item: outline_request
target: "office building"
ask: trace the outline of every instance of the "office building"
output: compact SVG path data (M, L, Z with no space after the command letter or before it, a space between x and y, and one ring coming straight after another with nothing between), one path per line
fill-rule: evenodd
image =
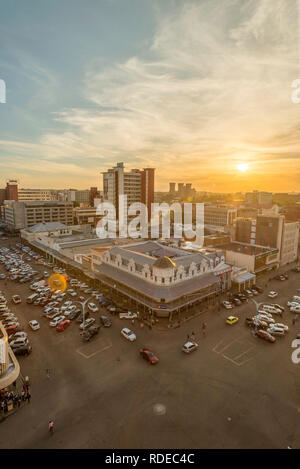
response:
M259 191L256 190L245 194L245 203L249 205L254 206L271 205L272 203L272 193Z
M89 205L90 199L90 191L88 190L82 190L70 189L67 193L67 201L74 202L76 202L80 204L84 204Z
M237 214L237 209L229 208L226 206L222 206L204 205L204 224L209 227L224 228L233 224Z
M300 222L287 222L284 215L259 215L255 218L237 218L235 224L235 240L238 242L248 243L255 245L277 248L280 253L280 266L295 261L297 258L298 253L299 231Z
M4 220L10 230L18 230L35 225L42 222L60 222L67 225L73 225L73 206L71 202L59 202L55 201L43 202L34 201L30 202L18 202L7 200L4 203Z
M128 207L135 202L142 202L147 206L149 220L151 215L151 205L154 201L154 176L155 168L144 168L143 170L133 169L129 172L125 172L123 163L117 163L116 166L103 173L103 198L113 204L116 210L117 220L119 216L119 196L126 195Z
M51 201L51 192L50 190L40 189L26 189L20 188L22 189L18 189L18 201L22 202L23 201Z

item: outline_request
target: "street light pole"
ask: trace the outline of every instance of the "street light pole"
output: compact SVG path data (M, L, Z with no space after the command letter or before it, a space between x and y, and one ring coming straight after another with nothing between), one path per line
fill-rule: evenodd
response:
M81 302L79 300L75 300L72 302L80 304L82 309L83 321L81 322L85 323L85 307L88 302L94 297L91 296L85 300Z
M253 303L255 304L256 308L256 315L255 330L255 334L257 333L258 323L258 310L261 304L263 304L263 302L257 303L259 302L257 302L252 298L250 298Z

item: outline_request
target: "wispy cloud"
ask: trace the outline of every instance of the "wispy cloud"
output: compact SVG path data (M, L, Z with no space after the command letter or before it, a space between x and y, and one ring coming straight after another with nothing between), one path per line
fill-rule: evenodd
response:
M185 1L183 6L169 14L160 17L156 33L148 49L144 50L143 56L135 56L122 63L108 64L96 59L86 71L82 88L83 97L93 106L59 110L52 117L65 130L42 135L35 149L40 153L40 157L55 160L64 159L65 165L72 165L75 157L77 166L85 168L85 157L95 158L94 167L88 171L100 170L121 159L133 167L137 164L156 166L161 183L186 176L200 186L204 171L215 176L220 190L230 189L230 178L234 172L237 161L247 159L258 174L268 170L271 161L273 170L276 160L282 174L281 162L288 158L299 167L299 109L290 100L290 83L299 73L297 34L297 0L225 0ZM0 142L0 144L13 146L13 142ZM25 151L33 149L24 144Z

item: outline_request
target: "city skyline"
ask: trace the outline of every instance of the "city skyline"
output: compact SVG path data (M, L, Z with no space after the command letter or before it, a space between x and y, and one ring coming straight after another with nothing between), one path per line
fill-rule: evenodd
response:
M4 51L1 61L1 78L6 82L7 102L0 105L2 129L0 140L0 174L4 180L15 176L22 181L22 187L60 189L68 186L83 189L93 186L101 187L100 172L122 160L128 169L139 167L157 167L155 191L168 190L169 182L189 181L198 190L213 192L246 192L254 189L280 192L300 191L300 182L298 106L291 101L292 83L299 75L299 52L297 26L298 13L296 0L288 3L283 0L246 0L241 9L239 1L223 2L215 0L191 1L123 1L121 6L117 0L74 2L43 4L31 0L25 4L18 2L18 10L5 2L1 8L4 26L0 35ZM69 14L69 24L62 19Z

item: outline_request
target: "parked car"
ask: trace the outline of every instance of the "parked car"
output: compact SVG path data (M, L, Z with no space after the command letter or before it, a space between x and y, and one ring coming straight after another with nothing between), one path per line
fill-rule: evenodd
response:
M95 318L90 317L92 318L87 318L85 321L80 324L79 328L82 330L86 329L90 326L95 322Z
M152 364L157 364L159 361L159 359L155 356L153 352L146 348L142 348L141 350L140 348L140 355L147 361Z
M231 309L233 308L233 304L231 302L227 301L223 301L222 304L225 309Z
M14 355L28 355L32 352L32 348L28 343L27 345L21 346L15 349L14 351Z
M256 336L265 340L269 342L274 343L276 340L270 333L261 329L260 329L256 332Z
M57 327L59 323L63 321L66 318L63 315L61 316L56 317L48 324L52 327Z
M88 341L97 334L98 334L100 327L101 326L93 325L92 326L82 332L82 338L86 341Z
M275 335L280 336L284 336L285 332L284 329L276 327L275 326L274 324L272 327L270 327L265 331L271 334L277 336Z
M233 298L232 302L233 300L233 302L236 306L240 306L242 303L242 301L241 300L237 298Z
M134 332L127 328L123 328L121 331L121 336L122 334L124 338L125 337L128 340L132 342L136 340L136 336Z
M91 312L95 313L99 311L99 308L93 303L88 303L88 308Z
M56 330L59 332L62 332L63 331L70 325L71 321L68 319L62 321L56 326Z
M21 346L27 345L29 342L27 337L19 337L9 342L10 347L13 349L18 347Z
M189 341L182 346L182 351L187 354L191 353L196 350L197 350L198 346L199 345L195 342Z
M32 321L29 321L29 325L31 328L31 329L35 331L36 330L40 329L40 325L39 325L38 321L34 320L30 320Z
M105 316L101 315L103 316L100 316L100 319L104 327L109 327L113 324L112 323L109 317Z

